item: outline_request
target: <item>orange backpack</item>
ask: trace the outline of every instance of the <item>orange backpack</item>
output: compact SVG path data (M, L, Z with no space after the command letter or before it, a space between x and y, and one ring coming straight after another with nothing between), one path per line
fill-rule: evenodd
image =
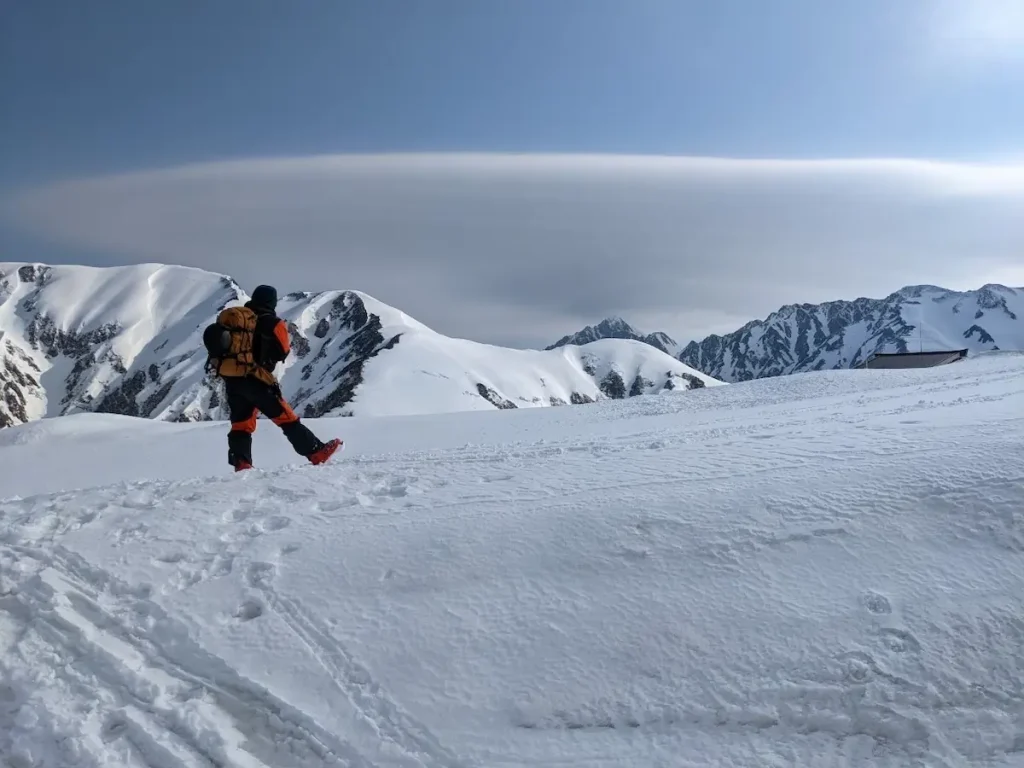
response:
M247 307L230 307L220 312L215 322L211 324L204 330L203 339L208 355L206 370L224 377L243 377L257 372L258 367L253 354L253 344L257 321L257 314Z

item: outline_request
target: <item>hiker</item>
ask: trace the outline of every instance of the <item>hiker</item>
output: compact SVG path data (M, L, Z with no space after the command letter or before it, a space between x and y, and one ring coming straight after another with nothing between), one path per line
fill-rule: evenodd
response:
M252 468L252 435L257 425L257 411L262 413L281 429L295 451L315 465L324 463L343 443L337 438L323 444L300 419L286 401L273 371L277 364L286 359L291 347L287 325L276 315L277 291L273 286L260 285L254 291L250 300L241 307L231 307L222 311L204 333L204 342L209 353L208 368L224 380L231 423L228 439L228 460L236 472Z

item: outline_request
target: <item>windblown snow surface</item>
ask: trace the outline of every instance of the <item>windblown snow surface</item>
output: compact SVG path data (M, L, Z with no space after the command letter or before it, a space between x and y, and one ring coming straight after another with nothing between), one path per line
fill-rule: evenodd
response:
M0 751L7 766L297 767L327 766L1024 766L1024 355L992 354L926 371L831 371L570 408L310 421L320 436L341 435L348 449L322 468L300 466L280 434L265 420L255 438L261 470L229 475L222 423L172 424L93 413L34 422L0 433Z

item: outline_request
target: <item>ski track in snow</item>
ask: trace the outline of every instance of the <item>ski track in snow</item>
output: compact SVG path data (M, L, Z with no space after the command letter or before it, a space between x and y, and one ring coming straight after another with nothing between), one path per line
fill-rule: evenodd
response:
M403 451L402 422L389 420L394 452L346 456L328 465L179 480L142 480L0 501L0 752L13 768L124 765L159 768L355 766L1024 766L1024 357L994 356L927 372L808 375L576 410L526 419L490 444ZM604 433L567 429L584 409ZM859 376L864 388L825 386L846 376ZM196 430L194 440L224 439Z
M58 545L45 550L7 541L4 573L21 571L26 560L38 566L6 596L6 612L32 623L44 644L32 661L55 660L77 667L56 675L65 695L98 694L118 709L103 714L97 736L106 744L122 738L144 766L372 765L349 742L328 732L260 686L234 672L224 661L209 654L188 637L188 632L151 600L152 586L131 587ZM388 764L460 766L462 762L442 748L425 729L400 712L368 675L309 613L273 588L274 564L255 560L245 568L245 582L264 598L243 601L232 616L241 623L260 617L268 604L300 639L377 739L386 741L399 757ZM167 586L182 591L207 579L230 575L236 554L231 545L236 536L249 537L285 528L290 518L280 516L256 521L239 534L220 535L221 551L192 560L178 551L153 558L158 564L181 565ZM90 514L70 522L54 516L47 538L93 520ZM245 759L246 753L233 748L245 738L258 760ZM236 509L227 519L240 524L247 518ZM17 703L19 690L10 686L6 699ZM141 503L138 496L126 498L129 506ZM21 694L40 684L35 679ZM167 732L160 741L150 734ZM215 730L219 719L226 733ZM178 710L188 708L191 718Z

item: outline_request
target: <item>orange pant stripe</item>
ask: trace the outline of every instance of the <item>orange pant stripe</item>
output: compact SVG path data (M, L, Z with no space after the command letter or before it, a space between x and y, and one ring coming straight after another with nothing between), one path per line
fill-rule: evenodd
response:
M294 412L288 403L282 399L280 400L280 404L283 410L282 414L271 421L276 425L281 426L300 420L299 418Z
M252 414L249 418L243 421L235 422L231 422L231 429L244 432L251 433L255 432L257 425L257 411L253 409Z

